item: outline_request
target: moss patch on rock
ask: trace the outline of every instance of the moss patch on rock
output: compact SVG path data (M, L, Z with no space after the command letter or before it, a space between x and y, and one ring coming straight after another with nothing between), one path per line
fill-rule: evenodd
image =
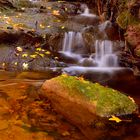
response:
M97 83L92 83L88 81L86 81L81 78L74 77L72 76L67 76L63 75L56 78L53 78L52 81L57 84L61 89L61 87L65 89L66 92L67 90L68 96L70 96L72 98L78 98L78 99L86 101L86 102L94 105L95 106L96 114L103 117L114 115L122 115L131 114L135 111L137 110L137 105L127 96L116 90L106 87L103 86Z
M123 11L117 18L117 22L120 27L124 29L126 29L128 25L136 25L140 23L140 21L135 17L127 10L125 11Z

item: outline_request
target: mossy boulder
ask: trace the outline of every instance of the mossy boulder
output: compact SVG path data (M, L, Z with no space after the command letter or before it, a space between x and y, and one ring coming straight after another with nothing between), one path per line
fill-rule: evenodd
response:
M113 139L114 135L115 132L116 134L116 125L108 120L109 118L110 117L115 115L120 115L120 117L127 117L124 115L135 113L133 112L137 111L137 107L136 103L132 99L125 95L121 93L120 92L107 87L105 87L97 83L92 83L88 81L86 81L82 78L74 77L72 76L62 75L47 81L43 84L42 89L41 96L46 97L50 100L53 107L58 113L60 113L68 120L80 129L82 133L86 136L88 140L102 139L102 136L104 136L104 134L107 134L107 138L104 139ZM119 124L119 127L117 127L118 134L121 136L125 134L128 128L121 126L125 123L124 122Z
M72 76L66 76L64 75L48 80L43 84L42 89L44 90L44 94L50 98L51 99L49 100L54 99L58 102L57 100L60 98L62 98L70 102L76 106L75 104L77 104L81 106L81 108L83 107L88 109L90 111L89 112L101 117L106 117L114 115L122 115L131 114L137 110L137 106L129 97L122 93L113 89L106 87L103 86L97 83L92 83L88 81L86 81L81 78L74 77ZM63 107L71 110L73 108L67 108L67 106L61 102L60 104L63 104ZM56 98L59 97L58 99Z

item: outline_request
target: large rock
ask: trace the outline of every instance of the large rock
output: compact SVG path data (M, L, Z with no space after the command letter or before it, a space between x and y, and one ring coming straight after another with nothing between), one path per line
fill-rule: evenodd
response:
M94 84L92 83L79 78L70 76L63 75L58 77L48 80L43 84L42 89L43 93L42 94L50 99L54 108L82 130L83 133L91 140L93 139L102 136L99 134L103 134L103 131L105 131L105 124L100 121L101 119L114 115L125 115L134 113L137 109L137 105L129 98L125 95L117 91L110 88L104 87L96 83ZM102 125L97 125L96 133L91 129L91 125L96 125L97 122Z
M56 78L49 80L48 80L43 84L42 88L45 92L44 94L49 97L52 101L57 100L58 101L52 104L56 104L59 102L58 99L66 101L67 99L67 104L71 104L74 103L74 106L79 105L84 108L87 108L89 112L95 115L103 117L107 117L113 115L121 115L132 114L137 108L136 104L129 98L125 95L117 91L110 88L104 87L96 83L94 84L79 78L79 79L76 77L63 75ZM60 106L63 104L63 109L68 107L67 105L65 106L64 102L60 102ZM75 109L76 111L76 106Z

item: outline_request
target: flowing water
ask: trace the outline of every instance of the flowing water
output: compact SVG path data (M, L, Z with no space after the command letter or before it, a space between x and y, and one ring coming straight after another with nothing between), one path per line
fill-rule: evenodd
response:
M118 55L117 57L116 52L113 51L113 42L109 40L96 40L93 46L95 47L95 53L90 54L88 57L84 57L84 51L82 52L86 47L82 36L82 33L78 32L74 32L70 31L72 32L65 33L62 50L61 53L62 53L67 57L69 57L77 60L77 63L68 67L64 68L63 71L68 73L70 72L74 73L74 71L81 71L81 72L85 71L85 72L90 70L95 71L102 71L111 72L115 70L119 70L124 68L119 67L118 60Z
M82 76L87 79L93 82L98 82L103 85L111 87L127 94L131 96L136 102L140 107L140 79L133 76L131 69L121 68L118 63L118 58L116 54L113 49L113 42L109 40L97 40L92 44L95 48L95 53L88 56L84 56L84 48L86 47L81 32L70 31L66 33L64 38L63 47L61 53L70 58L76 59L76 63L72 64L67 64L72 66L62 69L62 73L50 71L45 73L29 72L17 73L2 71L0 71L0 140L53 140L87 140L80 131L69 123L59 114L55 113L48 100L46 100L41 96L39 95L41 86L46 79L50 79L54 77L59 75L64 72L73 75ZM100 135L100 140L140 140L140 121L136 120L128 125L126 123L125 128L129 128L125 132L123 129L123 125L121 130L119 130L120 124L113 123L114 134L113 132L114 138L108 138L109 129L105 130L103 135ZM85 8L84 13L80 15L91 17L91 18L97 16L90 13L88 8ZM104 31L106 27L109 23L108 21L98 26L101 31ZM99 136L98 131L96 134L96 130L100 131L98 127L94 129L95 135Z

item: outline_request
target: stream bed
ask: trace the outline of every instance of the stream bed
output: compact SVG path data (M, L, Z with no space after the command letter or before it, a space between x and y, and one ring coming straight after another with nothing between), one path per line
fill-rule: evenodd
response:
M39 95L40 90L39 90L44 81L51 78L52 78L58 75L53 73L34 72L27 72L17 73L4 71L0 71L0 140L22 140L38 140L81 140L86 140L82 133L74 126L65 120L61 115L56 113L55 110L51 106L50 102ZM139 95L140 87L140 79L134 77L132 71L128 69L120 71L113 73L90 72L82 74L82 73L77 75L81 76L93 82L98 82L106 86L112 87L125 93L131 96L136 102L140 107L140 93ZM113 138L107 137L107 130L104 136L100 136L100 140L106 139L107 140L117 140L121 138L123 140L140 140L140 121L135 121L128 125L128 130L124 134L123 129L119 130L118 129L119 124L116 124L115 129L115 133Z

